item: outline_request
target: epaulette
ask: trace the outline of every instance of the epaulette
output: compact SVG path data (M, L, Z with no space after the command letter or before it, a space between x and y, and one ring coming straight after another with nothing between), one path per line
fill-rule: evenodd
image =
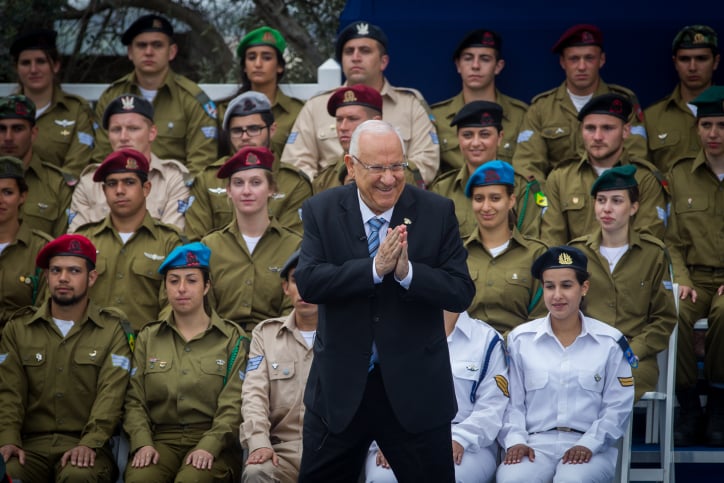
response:
M279 162L279 169L282 169L293 172L306 181L311 184L311 180L307 174L302 170L295 166L289 163L283 162Z
M639 360L637 356L633 352L625 336L621 334L617 341L617 342L630 366L633 368L637 368L639 364Z
M308 102L313 99L321 96L330 95L340 87L336 87L318 92L311 96L310 97L307 101Z
M31 233L47 241L52 241L53 237L45 232L37 229L31 229Z
M547 244L538 238L529 235L525 235L521 233L521 234L525 240L533 243L536 244L540 245L545 248L549 248ZM573 242L569 242L569 244L571 243Z
M77 234L81 234L80 232L85 230L89 230L104 223L105 221L105 217L99 220L95 221L90 221L81 225L76 228L75 233Z
M179 238L183 244L188 243L188 239L180 230L176 225L170 224L165 223L160 220L153 218L154 227L157 227L171 231L179 236Z
M637 97L633 91L627 88L620 85L614 84L607 84L608 88L612 91L613 91L624 94L629 97L632 102L637 101Z
M684 162L691 162L695 161L696 157L697 156L691 156L687 157L684 157L677 160L672 164L670 170L674 168L675 166Z
M257 330L257 327L263 327L269 325L276 324L283 325L284 323L284 319L285 318L282 317L278 318L271 318L263 320L256 325L255 330Z
M657 246L663 250L666 250L666 246L662 240L661 240L657 237L647 233L640 233L639 235L640 239L644 240L648 242Z
M108 314L117 319L126 337L131 352L133 352L135 348L136 335L132 328L132 327L125 314L123 311L115 307L110 306L108 307L104 307L100 309L100 313L104 314Z
M22 317L33 315L38 311L38 307L33 305L28 305L20 308L13 312L10 316L8 320L13 320Z
M92 163L83 168L83 169L80 174L79 179L83 177L85 175L94 173L96 169L100 166L100 163Z
M430 108L434 110L435 109L445 106L451 103L456 98L454 97L450 98L442 101L440 101L431 105Z
M396 91L405 93L410 94L417 98L421 103L428 114L432 115L430 107L425 99L421 93L417 90L413 88L406 87L388 86ZM433 120L435 118L430 118Z
M208 96L199 85L182 75L175 73L174 79L178 86L193 96L201 105L203 109L210 118L217 120L218 114L216 105Z
M429 183L428 189L432 189L435 185L444 180L448 178L454 178L458 176L459 172L459 170L453 170L447 171L436 176L430 184Z
M657 167L650 162L646 160L635 158L630 158L630 162L644 167L648 169L655 178L664 191L667 196L670 196L670 191L667 179L665 177Z
M504 97L506 101L507 102L514 106L523 110L523 111L527 111L529 107L529 105L521 100L505 95ZM505 115L505 111L504 109L504 113Z
M535 103L538 100L542 98L547 97L553 94L555 94L559 87L560 86L558 86L551 89L538 94L532 98L531 103L531 105Z
M77 184L78 180L75 176L62 170L62 169L55 165L47 162L41 161L41 165L45 168L49 169L56 172L58 174L63 178L65 184L70 187L74 187Z
M584 244L589 241L587 240L589 239L589 235L582 235L571 240L566 244L571 245L578 243L582 243Z
M410 161L407 168L412 174L416 186L421 189L426 189L426 185L424 180L419 169L415 164L415 163Z

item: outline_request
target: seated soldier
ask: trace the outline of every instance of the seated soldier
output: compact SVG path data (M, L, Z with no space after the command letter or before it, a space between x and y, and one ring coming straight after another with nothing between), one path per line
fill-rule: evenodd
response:
M280 272L284 292L295 307L288 316L264 320L253 330L249 361L242 391L242 406L241 411L243 419L241 438L242 445L249 451L242 478L243 483L278 481L297 481L301 458L303 421L305 411L303 396L313 356L313 347L317 324L317 305L304 302L297 289L294 274L299 257L299 251L295 251L289 258Z

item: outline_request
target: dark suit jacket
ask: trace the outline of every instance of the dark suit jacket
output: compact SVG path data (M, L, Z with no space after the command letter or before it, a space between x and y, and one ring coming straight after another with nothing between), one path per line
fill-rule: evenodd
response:
M461 312L469 306L476 291L466 265L467 253L462 244L452 201L435 194L406 185L394 209L390 227L405 223L408 231L408 253L413 269L413 279L407 291L394 280L394 273L388 274L380 285L373 284L372 259L369 254L355 183L323 192L307 200L303 206L304 234L299 262L294 275L300 292L305 301L319 304L319 320L314 348L315 357L311 368L304 399L306 408L325 420L331 432L338 433L346 428L360 405L366 383L373 337L378 350L380 369L389 401L401 425L408 431L418 433L449 423L457 411L453 387L442 310Z

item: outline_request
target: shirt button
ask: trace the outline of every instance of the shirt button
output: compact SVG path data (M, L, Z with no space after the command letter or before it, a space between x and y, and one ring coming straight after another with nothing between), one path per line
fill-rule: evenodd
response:
M246 308L250 307L250 304L247 302L245 302L241 305Z
M122 279L124 275L122 274L124 273L120 273L120 272L116 274L116 278L118 279Z
M191 350L191 348L189 347L185 347L184 350L186 352L190 352Z
M179 395L179 400L183 401L185 398L182 394L180 397Z
M245 283L247 285L252 285L252 281L250 280L246 280Z
M63 397L63 393L56 393L56 398L58 399L62 399Z
M182 372L183 375L187 375L188 374L188 370L184 369Z

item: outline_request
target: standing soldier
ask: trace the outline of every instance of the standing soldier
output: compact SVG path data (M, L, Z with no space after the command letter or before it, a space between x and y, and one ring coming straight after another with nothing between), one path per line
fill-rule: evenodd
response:
M594 97L581 110L579 114L581 136L585 147L584 156L569 161L552 170L546 183L547 208L542 217L541 226L541 240L550 245L561 245L593 231L598 225L590 192L594 183L603 172L615 166L633 164L637 167L635 176L640 192L640 208L632 223L632 227L640 231L645 230L663 240L666 217L666 202L662 176L652 164L629 153L624 146L632 128L628 122L633 107L626 96L610 93Z
M282 288L295 307L288 316L268 319L260 323L253 331L249 361L242 391L242 444L249 452L242 478L243 483L259 483L271 481L297 481L302 451L302 432L305 409L303 402L303 395L313 357L313 346L316 334L318 309L316 304L306 303L299 294L294 276L300 253L297 249L281 268Z
M115 306L123 309L136 332L148 322L157 319L162 305L162 278L157 270L169 252L182 243L182 237L175 228L153 219L145 206L152 185L148 180L149 163L143 154L132 149L123 149L110 154L94 173L94 181L102 184L107 203L110 207L110 213L102 220L78 227L77 233L87 236L98 249L98 280L92 291L93 297L105 306Z
M336 44L336 58L342 65L347 85L363 84L372 87L382 95L386 120L398 129L403 139L408 159L416 164L426 184L431 182L439 170L438 138L426 102L420 93L412 88L393 87L383 74L390 60L387 51L387 37L380 27L364 21L357 21L347 26L340 32ZM313 179L325 167L336 164L345 154L336 136L336 127L327 114L327 103L333 91L328 91L309 99L300 113L293 127L282 156L282 161L293 164L303 170Z
M114 99L106 108L102 121L103 128L107 130L109 142L114 152L128 147L140 152L150 161L148 178L153 187L147 199L147 207L152 217L168 224L173 224L182 231L185 225L184 215L189 204L189 189L186 183L190 175L188 169L177 160L161 160L151 150L153 141L157 138L158 129L154 122L154 113L152 103L139 96L128 94ZM69 232L75 231L80 225L102 220L111 210L106 202L101 184L94 182L93 177L99 165L94 163L85 168L74 190L69 215Z
M41 29L23 33L17 36L10 48L20 86L19 92L31 99L36 106L36 124L42 136L37 137L33 143L33 147L42 160L52 164L77 177L90 160L94 144L92 113L88 101L78 96L73 95L62 90L57 77L60 69L60 57L56 45L57 32L53 30Z
M162 159L175 159L183 162L194 175L217 158L217 119L216 106L198 85L170 69L170 63L177 55L178 47L173 37L173 28L166 18L156 15L147 15L139 18L127 29L121 38L122 44L128 48L128 56L134 65L134 71L112 83L101 96L96 106L97 117L101 118L108 104L122 94L129 93L143 96L153 104L155 122L158 128L158 135L154 143L154 153ZM107 133L99 128L96 132L98 142L94 152L95 162L101 162L111 151Z
M478 100L494 102L500 105L503 110L502 124L504 136L498 149L498 158L511 163L516 145L519 129L528 106L523 102L505 95L496 88L495 79L505 67L505 61L502 56L502 38L495 32L484 28L470 33L463 39L454 52L453 59L462 83L462 91L456 96L431 106L440 142L440 168L441 172L461 168L465 163L459 148L456 130L449 123L465 104Z
M701 318L708 318L704 372L708 387L706 440L713 446L724 446L724 311L724 210L724 87L712 86L691 102L697 107L697 128L702 148L696 158L685 158L675 163L669 174L671 193L671 218L667 229L666 242L671 251L674 268L674 281L679 284L680 305L679 316L680 326L677 353L677 398L681 407L681 415L676 422L674 436L676 445L697 444L700 434L702 413L697 389L698 374L693 344L693 324Z
M225 226L233 219L233 208L226 191L226 181L217 177L218 171L231 156L224 156L205 169L197 176L191 190L191 202L186 215L187 225L186 232L191 239L197 240L214 230ZM234 154L244 147L249 146L269 148L277 128L272 107L264 94L248 90L231 101L224 115L223 132L232 148ZM275 154L272 170L276 183L275 190L268 202L269 214L274 215L281 224L294 230L302 231L300 212L302 202L312 195L312 187L307 175L292 165L278 161L278 153Z
M24 178L28 188L28 194L22 208L22 218L31 228L38 229L55 237L65 233L67 226L67 218L66 211L70 204L72 193L72 186L76 180L72 175L63 172L55 165L43 162L33 149L33 142L38 136L35 114L35 104L29 99L21 94L0 98L0 154L17 158L23 162Z
M345 154L348 154L352 134L358 125L367 120L382 118L383 98L375 89L362 84L351 86L343 86L336 90L329 99L327 106L327 111L335 120L337 136ZM322 170L312 183L315 194L332 187L344 185L352 180L342 156L337 163ZM418 169L412 162L408 162L405 172L405 181L424 189L424 182Z
M685 157L696 157L701 148L696 125L696 107L690 102L712 85L713 72L717 69L720 59L717 34L712 28L704 25L685 26L675 37L673 43L673 62L680 81L671 94L646 109L645 114L646 127L651 160L663 173L667 173L675 162Z
M578 113L593 97L607 93L614 93L628 97L634 108L626 120L631 126L631 134L625 143L630 155L647 160L646 132L643 123L643 115L636 97L632 91L623 87L605 83L601 78L599 72L606 62L606 56L603 50L603 35L595 25L579 24L569 28L553 46L552 51L560 56L560 65L567 77L560 86L534 97L521 126L513 162L515 170L527 178L533 178L543 183L551 170L567 160L579 157L583 149L583 143L579 130Z
M122 326L124 315L116 309L101 308L88 298L88 293L99 276L95 269L96 249L87 238L76 235L63 235L45 246L39 253L36 260L37 266L46 271L50 296L38 309L9 322L3 332L0 348L0 451L12 477L27 482L112 482L114 464L108 441L120 420L130 369L130 351Z

